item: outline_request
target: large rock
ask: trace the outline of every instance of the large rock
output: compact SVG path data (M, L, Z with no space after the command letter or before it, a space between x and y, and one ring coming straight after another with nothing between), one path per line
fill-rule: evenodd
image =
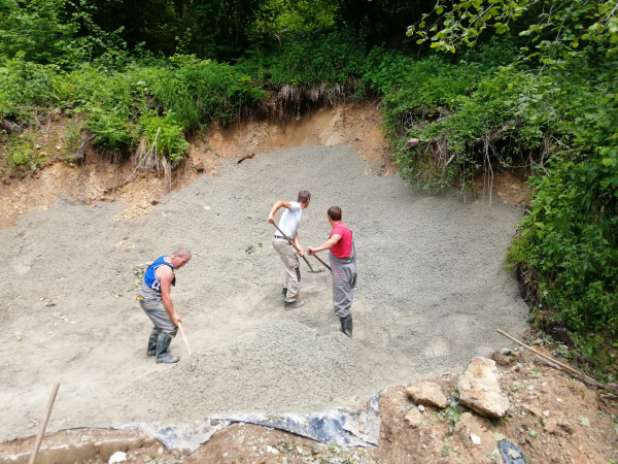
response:
M432 382L424 382L407 387L406 391L414 401L417 404L436 407L441 409L447 407L447 399L442 390L439 384Z
M460 395L460 402L481 415L491 418L499 418L504 416L508 410L510 406L509 400L501 391L498 381L498 370L494 361L483 357L475 357L471 361L464 373L459 377L458 384L458 388Z

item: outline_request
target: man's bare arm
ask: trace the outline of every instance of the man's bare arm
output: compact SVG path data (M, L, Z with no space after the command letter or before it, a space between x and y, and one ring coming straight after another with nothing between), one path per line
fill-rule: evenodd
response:
M303 256L305 252L302 247L299 240L299 234L297 233L293 239L294 244L297 251L300 256Z
M268 217L268 222L272 224L274 224L275 223L274 218L277 211L281 208L286 208L286 209L290 207L290 203L286 201L280 201L282 200L275 202L272 207L270 213Z
M171 289L174 276L173 271L166 266L162 266L155 270L161 286L161 294L164 307L172 323L177 327L181 321L176 312L171 299Z
M327 240L321 245L317 247L309 247L307 252L311 255L318 252L332 248L335 245L341 240L341 236L338 234L334 234Z

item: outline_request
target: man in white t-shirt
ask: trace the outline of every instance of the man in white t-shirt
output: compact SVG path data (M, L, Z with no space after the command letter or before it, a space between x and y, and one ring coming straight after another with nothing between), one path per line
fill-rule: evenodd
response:
M284 265L284 276L282 293L285 307L296 307L302 305L302 301L298 300L298 295L300 288L300 271L298 255L303 256L304 251L300 244L298 232L303 209L307 208L309 204L311 196L310 192L302 190L298 194L297 201L279 201L275 202L271 209L268 219L268 223L275 224L275 215L280 208L284 209L278 224L278 228L294 243L295 247L290 244L286 238L278 231L275 232L272 243L274 248L279 255Z

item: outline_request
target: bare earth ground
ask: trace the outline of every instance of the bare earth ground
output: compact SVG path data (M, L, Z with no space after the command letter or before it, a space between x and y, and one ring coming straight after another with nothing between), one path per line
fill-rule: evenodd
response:
M398 176L384 176L382 163L362 160L351 148L341 145L330 147L301 147L259 155L240 164L221 162L218 176L205 176L167 196L148 213L131 221L122 218L123 206L119 203L82 204L65 201L49 209L23 217L14 227L0 231L0 258L9 272L0 290L3 342L0 346L0 403L2 407L1 439L33 433L51 384L59 379L63 385L49 430L78 426L95 426L136 421L188 422L204 418L208 413L313 411L362 399L383 387L460 368L473 354L487 354L503 344L494 331L498 326L518 334L524 331L527 308L519 297L513 277L503 269L503 256L521 212L511 207L481 200L465 203L454 198L415 196ZM355 337L352 341L340 334L330 306L329 275L303 273L305 306L297 311L285 311L279 301L280 265L270 245L272 231L264 221L272 200L292 197L300 187L314 191L314 199L304 218L301 237L306 245L319 243L328 232L324 212L333 202L341 205L356 235L360 263L359 292L354 305ZM143 354L150 325L134 301L135 267L181 243L194 249L194 260L179 273L175 299L196 354L173 367L156 365ZM179 339L172 344L175 351L183 355Z

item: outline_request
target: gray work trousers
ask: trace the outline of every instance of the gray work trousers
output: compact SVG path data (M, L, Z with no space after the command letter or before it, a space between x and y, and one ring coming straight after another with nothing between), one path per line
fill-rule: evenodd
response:
M292 303L296 301L300 290L300 269L298 256L294 248L284 239L274 237L272 243L273 247L278 254L284 266L283 281L283 288L287 288L287 292L285 296L285 302Z
M153 323L153 332L157 333L162 332L166 333L172 336L176 336L177 328L171 321L166 310L165 309L161 300L149 299L145 299L139 301L141 307Z
M355 287L357 280L357 272L355 252L351 258L342 259L335 257L331 252L329 255L332 272L333 298L333 302L335 314L341 319L350 315L350 310L353 300Z

